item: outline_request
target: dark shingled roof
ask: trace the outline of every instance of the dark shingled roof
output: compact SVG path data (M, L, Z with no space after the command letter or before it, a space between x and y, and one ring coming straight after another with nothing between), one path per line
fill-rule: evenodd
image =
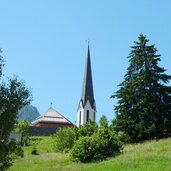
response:
M81 101L84 107L87 101L88 100L89 100L91 107L95 109L95 103L93 89L92 74L91 68L90 53L89 46L88 44L88 49L86 63L85 67L84 76L82 88Z

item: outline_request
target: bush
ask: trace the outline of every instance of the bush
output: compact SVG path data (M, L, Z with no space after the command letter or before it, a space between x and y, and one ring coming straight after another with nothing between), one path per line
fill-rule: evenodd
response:
M17 146L14 153L18 156L20 157L24 157L24 152L21 146Z
M59 129L55 135L54 136L54 146L56 151L61 152L66 152L73 147L74 142L78 139L77 132L78 127L77 129L77 127L74 127L70 128L63 128Z
M21 122L20 120L16 126L15 131L17 132L21 132L22 134L22 143L21 144L25 146L28 146L29 145L30 137L30 131L29 133L30 123L29 122L25 120L21 120Z
M98 128L97 124L95 123L97 122L89 121L83 125L81 125L78 129L78 137L82 137L83 135L83 137L87 136L91 136L92 135L96 132L97 132Z
M34 155L38 155L38 152L36 147L33 147L31 154Z
M79 138L79 140L77 140L75 144L71 150L70 152L71 156L74 161L88 162L91 161L94 157L95 152L96 154L95 150L98 148L95 147L97 142L95 141L97 140L92 137L94 136L87 136Z
M123 131L120 131L117 126L116 124L116 120L112 120L112 123L109 128L110 128L110 130L116 134L117 135L118 135L120 141L125 144L127 143L131 143L131 139L130 136Z
M14 151L11 155L12 160L13 159L16 159L20 157L24 157L24 152L21 146L17 145L14 150Z
M100 127L107 128L108 128L108 120L106 116L104 115L103 114L99 121Z
M76 142L72 149L70 153L72 159L75 160L83 162L89 162L93 160L98 160L105 159L105 158L113 156L121 152L122 148L122 144L117 136L111 131L107 128L99 128L98 131L91 136L82 137L77 141Z
M98 127L96 123L91 121L90 121L85 124L79 127L63 128L59 129L55 135L54 136L54 146L56 151L59 152L68 152L73 146L76 141L81 137L90 136L96 132Z
M128 134L125 133L120 131L118 134L118 136L121 142L125 143L124 144L132 142L131 141L131 140Z

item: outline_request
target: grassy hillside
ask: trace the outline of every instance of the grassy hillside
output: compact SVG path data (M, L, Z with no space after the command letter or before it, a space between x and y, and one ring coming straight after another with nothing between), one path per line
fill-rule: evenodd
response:
M53 138L51 136L47 137L43 137L43 136L41 137L32 137L31 140L31 145L27 147L24 147L24 155L25 157L29 157L33 155L31 153L33 149L35 146L36 148L38 153L41 154L49 153L54 152L53 143Z
M101 171L115 171L113 170L120 171L149 171L171 171L171 138L163 140L157 141L149 141L142 144L128 145L124 147L124 152L115 158L111 158L106 161L95 163L84 164L80 163L74 163L69 160L69 156L65 154L57 153L53 152L53 139L50 137L40 137L36 140L32 142L34 142L32 146L24 148L25 154L25 158L17 159L14 164L9 171L48 171L46 170L55 171ZM34 145L40 154L36 156L30 154Z

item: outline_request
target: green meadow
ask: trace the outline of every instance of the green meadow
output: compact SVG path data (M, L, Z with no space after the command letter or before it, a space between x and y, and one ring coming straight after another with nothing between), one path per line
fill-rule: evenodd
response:
M115 157L107 159L108 160L92 163L77 163L70 161L69 155L64 153L56 153L53 147L53 137L38 137L33 139L31 145L28 147L24 147L24 157L15 160L13 166L8 170L13 171L104 171L135 171L171 171L171 138L157 141L149 141L142 143L129 145L125 145L124 148L123 153ZM35 146L39 155L32 155L31 153Z

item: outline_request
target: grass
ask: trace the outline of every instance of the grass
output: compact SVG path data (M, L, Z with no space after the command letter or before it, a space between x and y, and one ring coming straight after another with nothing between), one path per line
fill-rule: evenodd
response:
M31 140L31 145L27 147L24 147L24 156L27 157L31 156L31 152L35 146L39 154L49 153L54 152L53 143L54 140L53 139L51 136L43 137L43 136L41 137L32 137Z
M123 153L118 156L109 159L105 161L94 163L85 164L81 163L77 163L71 162L68 155L60 153L55 153L53 147L53 139L50 137L39 137L35 142L33 140L32 146L24 148L25 157L20 159L15 160L13 167L10 168L10 171L48 171L46 170L55 171L101 171L135 171L171 171L171 139L165 139L157 141L148 141L141 144L125 145ZM33 146L36 146L37 150L40 155L31 155L31 151L33 148Z

